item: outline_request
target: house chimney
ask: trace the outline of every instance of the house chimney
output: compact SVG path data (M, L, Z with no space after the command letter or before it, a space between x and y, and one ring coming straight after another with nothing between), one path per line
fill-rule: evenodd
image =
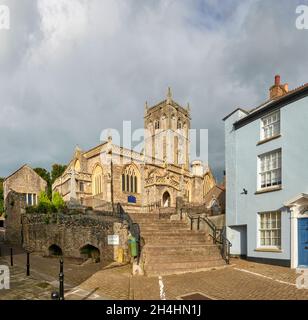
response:
M270 98L271 100L276 99L282 96L288 92L288 84L281 84L281 79L280 75L276 75L274 85L270 87L269 92L270 90Z

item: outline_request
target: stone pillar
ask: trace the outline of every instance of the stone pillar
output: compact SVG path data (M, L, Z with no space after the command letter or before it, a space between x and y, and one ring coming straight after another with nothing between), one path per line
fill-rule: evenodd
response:
M176 214L178 214L178 216L181 212L181 208L182 208L184 203L183 198L184 197L176 197Z
M77 199L76 188L76 182L75 173L74 169L72 169L70 185L70 200L75 200Z
M6 197L5 206L5 213L7 217L5 221L6 229L6 240L11 244L15 244L19 245L23 243L23 233L21 220L21 216L25 211L26 204L24 199L22 195L17 193L11 190Z

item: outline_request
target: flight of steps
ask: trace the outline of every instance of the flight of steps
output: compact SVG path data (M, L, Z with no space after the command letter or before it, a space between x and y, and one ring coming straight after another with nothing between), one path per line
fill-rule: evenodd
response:
M145 242L142 252L145 261L144 266L145 274L149 276L181 273L199 271L206 269L225 265L225 261L221 257L218 246L214 245L204 232L195 231L191 231L188 225L183 221L172 221L165 219L159 219L157 214L148 213L150 214L129 213L134 222L138 223L140 227L141 235Z

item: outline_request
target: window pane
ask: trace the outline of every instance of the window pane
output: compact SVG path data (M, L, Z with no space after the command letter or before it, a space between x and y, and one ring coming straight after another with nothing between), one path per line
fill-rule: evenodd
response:
M122 191L125 191L125 176L126 175L122 174Z
M280 246L281 244L281 213L279 212L267 212L269 213L264 213L260 214L260 231L259 235L260 239L260 245L263 246Z
M135 188L134 192L137 193L138 189L137 181L137 177L136 176L134 177L135 181Z
M27 194L27 205L31 206L32 204L32 194Z

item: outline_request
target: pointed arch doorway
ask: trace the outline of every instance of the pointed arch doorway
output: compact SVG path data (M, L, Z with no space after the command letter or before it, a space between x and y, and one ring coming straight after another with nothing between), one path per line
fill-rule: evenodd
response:
M168 191L165 191L162 198L163 206L164 207L170 207L171 205L171 197Z

